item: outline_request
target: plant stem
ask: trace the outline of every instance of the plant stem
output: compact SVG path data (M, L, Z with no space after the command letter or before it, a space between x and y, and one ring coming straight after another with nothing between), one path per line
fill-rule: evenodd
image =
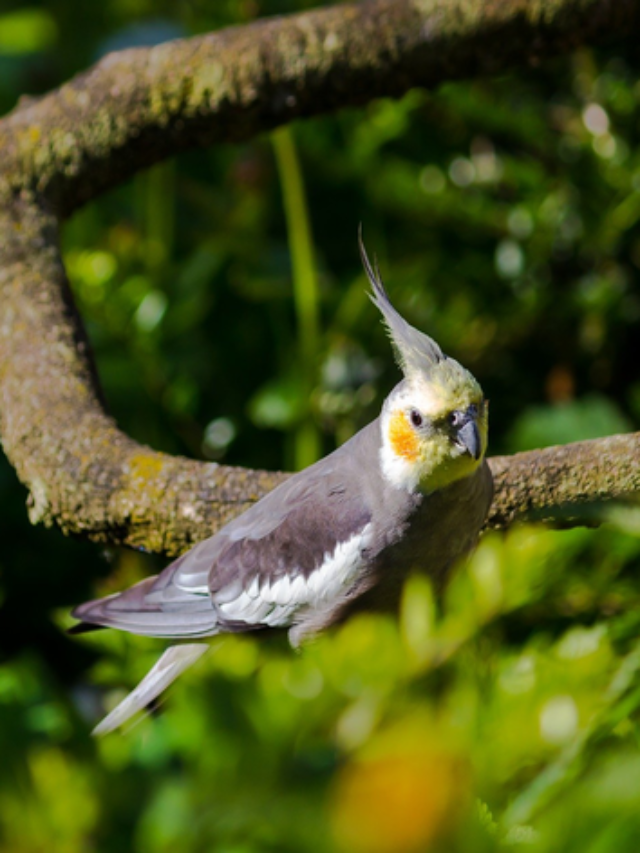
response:
M291 127L285 126L275 131L272 136L282 189L283 199L292 264L294 302L296 311L298 344L303 381L302 385L307 401L304 417L295 433L295 468L301 469L316 461L320 452L320 436L308 402L315 383L319 348L319 292L308 208L303 180Z

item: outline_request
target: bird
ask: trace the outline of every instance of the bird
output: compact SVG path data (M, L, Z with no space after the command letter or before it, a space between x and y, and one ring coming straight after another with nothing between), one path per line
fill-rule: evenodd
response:
M411 326L394 308L384 286L377 260L369 261L360 230L358 242L363 266L371 287L370 298L381 314L403 377L386 398L378 417L332 453L292 476L214 534L194 546L160 572L119 593L78 605L71 614L81 622L70 629L73 634L105 627L182 642L171 645L133 691L94 728L94 735L107 734L150 705L160 693L210 647L205 638L223 634L285 628L293 648L358 611L388 611L397 608L405 579L413 571L425 572L437 585L443 582L455 562L474 549L493 497L493 483L486 457L488 434L488 403L476 378L426 334Z

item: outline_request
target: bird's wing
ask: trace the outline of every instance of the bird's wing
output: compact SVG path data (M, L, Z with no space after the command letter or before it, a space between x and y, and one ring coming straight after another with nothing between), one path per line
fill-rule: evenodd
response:
M111 627L141 635L179 639L184 639L209 636L217 633L217 617L208 592L200 593L183 590L171 583L172 577L177 571L184 555L157 576L152 576L121 592L81 604L72 611L72 616L82 621L70 629L70 633L76 634L91 630L95 627Z
M324 607L330 600L339 598L355 581L370 531L371 511L360 489L362 458L370 459L369 443L376 447L373 437L379 435L372 424L339 450L289 479L209 539L204 540L164 569L159 576L147 579L124 592L81 605L72 613L86 625L99 625L157 637L192 638L215 635L221 631L244 631L291 625L300 610L316 604Z
M212 538L201 543L188 553L172 578L172 584L181 590L202 593L207 589L218 617L219 630L243 631L266 627L285 627L291 625L301 611L309 607L323 607L342 596L354 583L370 538L371 511L347 463L348 455L338 453L287 481Z

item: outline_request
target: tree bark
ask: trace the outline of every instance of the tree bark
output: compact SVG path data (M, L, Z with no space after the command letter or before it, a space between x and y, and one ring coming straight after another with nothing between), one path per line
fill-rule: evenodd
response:
M96 540L174 554L211 533L283 479L284 474L205 464L154 452L125 436L107 415L80 318L75 309L58 248L59 222L88 200L153 163L188 148L244 139L280 124L384 96L399 96L413 86L434 87L443 81L492 74L597 41L638 31L639 0L375 0L268 20L191 39L111 54L85 73L43 98L24 100L0 125L0 433L6 454L30 492L30 518ZM640 434L590 442L491 460L498 488L489 524L503 527L518 519L554 517L559 510L569 519L581 519L584 506L639 494Z

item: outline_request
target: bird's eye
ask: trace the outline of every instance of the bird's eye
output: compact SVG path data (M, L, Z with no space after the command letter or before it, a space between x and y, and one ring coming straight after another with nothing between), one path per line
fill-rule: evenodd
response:
M457 426L458 422L458 413L454 411L450 413L447 417L447 421L449 425L453 427Z
M423 423L423 418L421 414L417 410L413 409L410 414L411 423L416 427L420 427Z

